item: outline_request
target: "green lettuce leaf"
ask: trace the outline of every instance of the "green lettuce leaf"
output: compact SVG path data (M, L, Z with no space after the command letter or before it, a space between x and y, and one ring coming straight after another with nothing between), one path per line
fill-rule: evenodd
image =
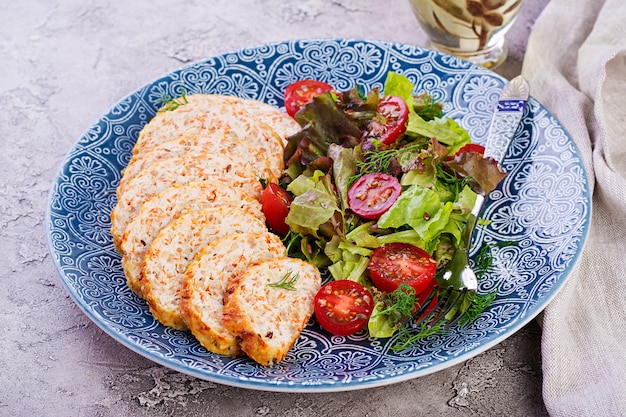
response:
M439 268L440 267L448 263L452 258L455 252L457 247L452 236L444 231L440 236L435 250L432 255L437 262ZM462 232L458 234L462 236ZM457 242L461 242L458 239Z
M377 235L376 239L381 246L388 243L406 243L427 250L427 245L414 229L408 229L378 236Z
M387 75L383 90L384 96L398 96L402 98L406 101L412 100L412 94L415 86L406 76L390 71Z
M463 233L465 226L466 222L456 218L451 217L450 219L442 231L442 233L446 233L454 237L454 242L456 242L455 247L462 245L463 239Z
M318 231L322 225L328 222L339 209L334 198L322 191L316 188L312 188L295 197L291 204L289 212L285 221L292 232L308 235L318 236Z
M340 261L329 266L328 269L334 280L351 280L365 286L367 283L366 275L365 273L369 262L367 258L363 257L358 261Z
M436 239L446 226L449 220L453 207L453 202L442 203L438 194L434 191L417 185L413 185L403 192L398 199L387 212L384 213L378 221L378 226L382 228L400 228L404 226L410 226L417 234L422 241L427 251L434 250L436 243Z
M354 176L357 170L357 160L354 153L354 149L350 148L346 148L335 144L330 144L328 151L328 156L332 159L333 175L334 183L337 189L341 204L344 211L348 206L348 198L347 196L350 185L350 178Z
M464 216L469 215L476 201L477 195L470 187L466 185L458 195L456 200L453 205L453 210L460 213Z
M374 307L373 312L368 323L368 330L370 337L381 338L388 338L392 336L397 331L399 327L397 323L392 324L390 319L388 315L383 314L379 314L385 307L384 302L377 302Z
M287 185L287 190L296 196L303 194L310 189L315 188L316 184L315 180L305 175L300 175Z
M437 215L437 214L443 207L438 195L430 189L417 185L412 185L400 195L396 202L378 219L378 226L381 228L399 228L406 225L410 226L417 231L425 223Z
M346 236L346 241L347 241L366 248L374 249L380 246L374 235L370 232L370 228L376 223L372 221L362 223L349 232Z
M402 186L416 185L430 189L436 192L442 202L453 201L458 197L444 184L437 180L434 169L430 166L427 166L423 171L417 170L411 170L403 175L400 182Z
M326 255L324 251L325 243L324 239L318 239L308 235L307 236L303 236L300 242L300 254L302 254L304 259L310 263L318 267L326 267L332 263Z
M434 138L439 142L443 143L450 148L451 153L453 153L465 144L471 143L471 139L468 132L451 118L438 118L428 121L425 120L417 114L412 112L409 116L406 133L413 136L423 136L429 138Z

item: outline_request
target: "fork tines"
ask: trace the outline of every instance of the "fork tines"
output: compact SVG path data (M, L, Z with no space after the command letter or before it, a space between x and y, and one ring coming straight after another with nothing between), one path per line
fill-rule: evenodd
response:
M412 316L418 319L410 324L412 328L421 328L424 323L429 329L439 325L443 322L446 322L445 329L456 323L461 316L465 313L465 309L459 311L465 295L468 291L468 288L463 288L455 292L454 286L448 286L445 292L435 301L435 297L440 290L436 285L422 305ZM428 310L433 309L428 314L424 314ZM431 306L436 302L434 307ZM449 317L450 313L453 316Z

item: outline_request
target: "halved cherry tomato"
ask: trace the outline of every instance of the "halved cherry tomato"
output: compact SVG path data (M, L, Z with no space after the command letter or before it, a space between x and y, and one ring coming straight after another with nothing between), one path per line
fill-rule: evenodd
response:
M314 299L314 309L317 320L322 327L331 333L338 335L349 335L355 333L363 328L367 323L372 313L374 305L373 297L368 289L356 282L349 280L334 280L324 285L317 293Z
M289 85L286 89L284 95L284 101L286 112L292 117L296 114L298 110L311 101L314 97L334 89L328 84L320 81L312 80L300 80Z
M372 252L369 263L369 268L370 276L375 286L382 291L387 292L392 292L402 283L408 284L415 289L416 294L420 294L426 289L433 279L436 271L437 265L436 261L424 250L415 246L404 243L388 243L377 248Z
M366 219L376 219L389 209L401 194L402 189L400 184L394 176L384 173L370 173L362 176L353 183L348 191L348 204L351 210L358 215Z
M293 200L290 194L275 183L269 183L263 192L261 198L262 210L266 218L266 222L273 231L279 234L284 235L289 232L289 226L284 222L289 212L289 208L292 201Z
M385 117L385 123L381 134L379 140L386 144L391 144L395 142L399 136L403 134L406 130L406 125L408 121L409 111L407 104L401 97L393 96L386 96L379 101L378 108L378 112Z

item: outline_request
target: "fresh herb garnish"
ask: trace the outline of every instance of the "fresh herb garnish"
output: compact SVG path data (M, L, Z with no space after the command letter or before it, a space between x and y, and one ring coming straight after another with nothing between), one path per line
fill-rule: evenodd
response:
M275 288L281 288L286 290L295 291L295 285L299 277L299 272L294 273L293 271L288 271L278 282L266 284L269 286Z
M349 184L354 183L358 178L366 174L380 172L385 173L389 172L389 168L394 158L398 158L403 153L419 150L424 148L424 143L420 142L412 143L404 147L391 149L379 150L380 142L376 141L373 141L374 149L363 151L361 160L357 160L357 174L349 178Z
M460 328L464 327L466 325L471 322L479 316L493 301L497 295L497 291L493 291L493 292L485 294L477 294L473 300L469 308L466 312L460 319L458 324Z
M417 334L406 327L401 327L398 332L398 336L395 343L391 348L392 351L399 352L411 346L423 338L442 332L446 326L446 321L438 321L434 326L430 326L427 322L422 322Z
M172 111L183 105L188 103L186 92L182 87L178 90L181 94L181 97L177 98L172 97L165 93L162 98L156 102L160 103L164 105L156 112L160 113L168 111Z
M420 326L417 332L405 326L398 329L398 336L395 343L391 348L391 351L398 352L410 347L422 339L432 335L444 333L447 322L446 320L439 321L432 327L427 320L420 322ZM462 328L474 320L490 305L491 305L497 294L497 291L485 294L477 294L472 301L470 307L460 319L458 323L458 327Z
M439 162L435 164L435 174L438 181L448 189L456 195L457 195L462 191L464 187L470 183L472 177L463 177L459 178L456 173L452 172L448 169L446 167L443 162Z
M412 311L415 306L416 298L415 289L407 284L402 283L395 291L388 294L384 302L386 306L371 317L382 315L390 316L395 323L399 322L405 318L410 317Z
M290 257L296 257L300 250L297 245L300 245L303 235L299 233L295 233L291 230L281 239L286 249L286 255Z
M440 101L436 101L431 95L426 92L413 96L414 101L413 104L413 108L416 113L426 121L432 120L436 118L441 118L443 115L443 105Z
M474 271L480 275L484 275L490 270L493 265L493 258L492 247L505 247L515 245L518 243L514 241L503 241L491 244L484 244L474 260Z

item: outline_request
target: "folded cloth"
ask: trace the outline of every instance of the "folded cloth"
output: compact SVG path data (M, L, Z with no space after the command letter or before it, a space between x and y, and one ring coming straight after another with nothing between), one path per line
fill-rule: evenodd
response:
M543 380L543 397L548 412L554 416L626 416L626 24L626 2L622 0L551 0L536 21L529 38L522 73L530 82L532 95L551 111L571 135L579 149L589 176L593 195L591 227L585 246L573 272L560 292L544 311L542 340Z

